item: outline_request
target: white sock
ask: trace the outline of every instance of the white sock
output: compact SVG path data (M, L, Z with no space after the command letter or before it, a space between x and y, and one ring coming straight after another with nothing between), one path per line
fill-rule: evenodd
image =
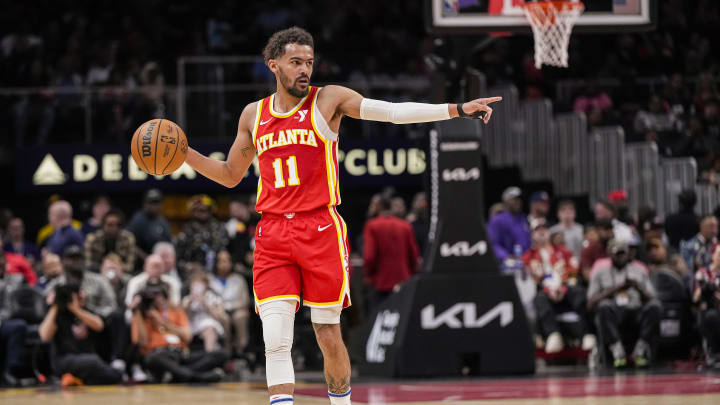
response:
M328 394L330 401L331 405L350 405L351 403L350 396L351 398L351 388L348 388L347 392L343 394L339 394L328 392Z
M271 395L270 398L270 405L292 405L294 402L293 397L292 395L284 394L277 394L275 395Z

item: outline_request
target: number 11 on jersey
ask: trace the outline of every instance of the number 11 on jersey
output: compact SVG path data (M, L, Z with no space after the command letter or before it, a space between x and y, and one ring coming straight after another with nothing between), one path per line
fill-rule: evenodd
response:
M296 186L300 184L298 174L296 157L293 155L286 160L286 164L288 168L288 186ZM285 183L284 176L282 168L282 161L279 157L273 161L273 166L275 174L275 182L274 184L275 188L280 188L285 187Z

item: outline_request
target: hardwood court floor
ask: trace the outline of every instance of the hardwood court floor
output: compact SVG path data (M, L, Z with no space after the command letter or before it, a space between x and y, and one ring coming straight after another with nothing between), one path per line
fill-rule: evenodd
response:
M487 380L465 380L461 382L438 382L430 380L414 382L367 384L358 384L353 387L353 403L420 405L456 404L473 405L479 404L570 405L580 404L603 405L627 404L631 405L720 404L720 374L684 374L664 376L626 376L567 378L538 378ZM267 404L267 396L263 383L224 383L211 386L164 385L85 387L62 390L36 389L17 389L0 391L0 404L5 405L255 405ZM295 401L299 405L329 405L324 386L317 384L298 384Z

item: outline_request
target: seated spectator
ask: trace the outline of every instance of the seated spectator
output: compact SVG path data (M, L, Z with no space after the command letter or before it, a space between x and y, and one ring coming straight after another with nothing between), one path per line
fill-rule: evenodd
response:
M213 273L214 274L210 281L210 288L221 296L225 310L233 327L226 329L229 342L232 346L236 354L244 353L249 341L248 328L250 296L248 285L245 279L238 274L233 272L234 267L230 253L225 250L221 250L217 255Z
M159 255L151 254L145 260L143 272L129 280L127 285L125 297L125 304L128 309L130 308L133 298L140 293L151 280L154 282L160 281L167 284L169 300L172 306L179 306L181 301L181 287L180 283L170 276L164 273L164 264L162 259ZM131 313L128 310L126 317L129 321Z
M709 184L716 186L720 183L720 156L714 156L709 159L709 167L702 171L701 177L703 182Z
M22 219L15 217L10 220L7 227L7 240L4 244L3 247L6 252L15 253L23 256L33 268L41 261L40 252L36 245L29 241L25 240L25 227Z
M229 240L223 224L214 217L215 201L206 195L196 195L189 202L189 206L192 216L177 238L176 248L179 253L178 257L180 267L184 268L188 263L193 262L201 263L209 272L214 261L214 256L228 245Z
M89 310L103 318L107 317L117 309L117 304L115 294L113 289L107 280L102 276L96 273L85 270L82 249L76 245L71 245L66 248L62 258L62 265L63 273L48 283L45 290L50 302L50 293L55 290L55 286L70 283L78 283L84 295L83 303Z
M116 253L122 260L125 265L125 271L129 273L134 272L135 254L135 238L132 233L123 229L124 221L124 216L122 212L116 209L112 209L102 218L101 229L88 235L85 241L85 265L88 270L98 272L102 263L103 258L110 253Z
M488 237L492 244L494 252L498 260L502 263L509 259L516 261L520 260L521 255L531 246L527 219L522 212L522 193L520 189L516 187L509 187L502 193L502 199L505 204L506 210L497 214L491 218L488 224Z
M634 129L637 134L645 134L649 132L671 132L675 130L678 122L677 118L670 109L666 101L657 95L652 95L649 100L647 110L638 111L634 120Z
M36 237L36 245L40 248L46 248L47 246L48 238L54 233L56 229L50 220L51 212L53 208L53 204L59 201L59 195L54 195L49 199L48 216L48 223L39 230ZM78 230L82 230L82 223L75 219L71 219L70 224L71 222L72 227ZM70 207L71 212L73 207ZM60 252L55 254L61 254Z
M692 299L699 312L698 317L700 331L704 340L704 345L707 349L706 357L708 365L720 367L720 243L716 243L712 249L712 261L709 266L699 269L695 275L695 282Z
M606 92L594 86L589 86L584 93L578 96L573 103L573 111L587 114L592 110L598 110L601 112L611 109L613 105L612 101Z
M21 275L27 284L33 286L37 283L37 275L26 259L22 255L9 252L7 252L0 246L0 254L3 258L5 265L4 271L8 274L17 274Z
M125 273L125 269L121 257L113 252L104 257L100 270L100 274L107 280L114 290L116 299L118 304L118 308L124 309L125 305L124 299L127 285L131 277Z
M59 256L53 253L46 253L42 259L42 269L43 273L38 280L36 287L45 293L47 287L52 281L63 273L63 269L61 260Z
M85 384L89 385L102 384L115 384L122 381L122 372L113 368L101 359L97 351L105 342L98 340L99 333L104 329L103 319L85 306L84 295L79 284L75 283L57 285L48 298L51 306L39 329L39 334L42 340L53 344L54 365L55 371L62 379L62 386Z
M689 269L694 274L699 268L708 267L712 260L710 251L713 245L718 242L718 219L713 215L704 215L700 221L700 229L699 233L689 240L680 243L680 251Z
M118 308L117 299L115 292L109 281L103 275L85 270L83 266L84 261L81 248L72 244L66 250L63 257L63 274L52 281L46 289L48 305L52 302L52 293L58 285L71 284L79 284L82 292L85 306L95 314L100 316L104 326L100 335L105 344L99 345L96 349L97 353L105 359L113 362L113 366L119 370L124 371L125 364L123 359L127 349L129 332L122 313Z
M6 272L6 255L0 253L0 359L5 359L0 365L0 385L12 386L17 384L17 377L23 366L22 357L27 326L26 322L22 319L13 319L13 309L14 305L11 299L14 292L23 285L23 277L19 274L10 274Z
M107 196L101 195L94 200L92 207L92 216L85 222L82 225L81 231L86 237L90 234L97 231L101 228L103 219L107 213L111 210L111 206L109 198Z
M531 240L533 244L531 248L523 254L522 259L526 270L534 279L537 284L538 292L534 300L535 311L537 315L538 328L546 342L545 349L546 353L557 353L564 349L563 337L556 317L562 313L573 312L578 315L576 335L570 337L577 339L583 338L582 345L583 350L591 350L595 345L595 337L587 333L585 322L586 303L585 291L577 285L578 262L571 253L563 247L557 247L550 244L550 233L545 221L536 219L532 224Z
M219 339L225 337L225 331L229 329L229 319L224 309L222 298L209 288L209 280L206 272L202 271L193 273L190 279L190 292L187 296L183 298L182 306L188 316L193 337L202 340L205 351L210 352L220 349Z
M636 367L644 367L648 365L651 357L651 343L658 335L658 329L661 313L661 306L656 297L654 288L645 269L635 263L630 262L629 246L626 241L613 239L608 243L608 251L610 255L610 262L595 269L591 275L588 293L588 307L595 315L604 346L611 350L615 368L621 368L627 365L626 353L623 338L627 339L634 330L639 330L639 337L636 341L632 355Z
M150 189L145 193L143 209L135 213L128 224L127 229L135 236L137 248L136 251L138 258L144 263L147 256L151 253L154 246L159 242L169 242L171 239L171 231L170 226L167 220L162 214L162 209L163 195L158 189Z
M548 193L544 191L538 191L533 193L530 197L530 210L529 214L527 218L528 223L530 223L534 220L538 219L542 220L547 221L547 216L549 212L550 202L550 198Z
M172 305L168 302L167 286L163 283L158 284L148 284L145 288L137 297L133 297L133 301L130 306L132 310L131 337L133 343L138 346L141 353L144 357L145 364L159 382L166 371L172 375L172 382L216 382L221 380L223 374L213 369L221 366L226 359L226 355L223 351L204 352L206 351L189 352L188 345L192 339L192 335L187 316L183 310Z
M249 267L249 263L246 259L248 255L252 255L252 249L251 242L253 238L254 228L250 226L251 215L246 199L242 199L238 196L233 199L230 203L229 208L231 218L224 224L229 237L228 251L231 253L233 260L238 267L246 267L242 269L237 269L247 272L247 267Z
M667 216L665 222L665 231L668 237L670 245L674 250L679 250L681 241L689 240L699 232L699 219L694 211L697 201L697 197L696 192L692 189L686 189L681 192L678 197L680 208L677 212Z
M633 225L633 218L630 212L629 207L629 202L627 193L623 190L615 190L608 193L608 201L613 207L614 216L617 220L623 224L628 225Z
M598 239L589 243L582 251L580 265L582 278L586 284L590 279L590 273L596 261L602 258L608 257L607 250L608 241L613 238L613 227L611 221L607 219L601 219L595 223L594 229Z
M84 246L84 234L73 226L72 211L72 207L68 201L60 200L53 203L49 209L49 222L52 226L54 230L51 235L47 238L46 249L50 252L61 255L67 247L73 245L80 246Z
M637 239L640 245L635 248L634 258L644 263L650 263L651 259L649 255L648 247L653 246L650 242L656 239L660 240L663 245L664 250L665 248L664 241L666 238L664 233L665 225L662 219L656 215L651 218L647 218L638 224L638 230L641 234L641 240ZM665 261L667 261L667 251L665 257Z
M576 216L576 210L574 202L571 200L563 200L558 203L557 214L559 223L550 228L550 232L553 234L561 232L563 236L565 246L578 260L581 256L583 244L583 226L575 222Z
M600 200L595 205L594 210L594 214L596 222L602 220L609 220L613 227L613 237L617 239L621 239L629 243L634 238L634 234L629 225L618 219L616 206L611 202L604 200Z
M185 273L181 275L178 270L176 264L176 251L174 246L168 242L159 242L152 248L152 253L158 255L162 258L164 267L163 274L164 274L176 280L171 283L181 285L186 281L187 277Z

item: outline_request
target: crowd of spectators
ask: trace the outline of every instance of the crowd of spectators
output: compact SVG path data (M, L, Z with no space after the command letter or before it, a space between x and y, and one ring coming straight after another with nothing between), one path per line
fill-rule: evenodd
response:
M720 61L717 45L710 40L719 34L720 8L713 0L667 0L658 5L658 26L651 32L571 36L569 70L534 69L529 36L497 37L468 54L467 38L435 37L424 28L423 9L415 1L373 2L356 7L334 7L332 2L272 1L249 5L225 0L210 8L199 8L190 1L175 2L171 5L134 1L120 5L110 1L85 2L82 7L48 0L11 4L3 15L0 33L0 87L51 87L55 89L4 98L0 105L9 132L17 135L9 146L68 141L76 131L84 107L81 95L72 92L85 87L114 86L93 96L93 131L102 133L103 139L126 140L138 124L152 117L166 116L170 100L163 86L176 83L176 60L181 56L210 55L257 55L271 32L297 23L313 33L318 54L314 82L351 82L361 91L369 85L419 81L427 84L433 73L444 74L453 87L467 66L485 73L490 85L508 83L518 85L524 98L550 97L559 111L585 112L591 125L621 124L630 141L649 140L657 142L663 155L696 157L702 172L701 180L718 185L720 158L718 154L720 123L720 95L717 84ZM262 64L225 68L225 80L235 83L268 83L272 76ZM349 123L346 136L412 136L406 129L384 126L368 128ZM391 100L424 99L429 93L427 85L412 90L412 85L403 90L381 94ZM582 80L571 94L559 94L554 85L563 79ZM189 71L187 80L192 81L211 74ZM447 97L458 97L450 88ZM247 93L247 100L261 96Z
M207 195L195 195L187 204L192 217L178 235L173 236L162 212L163 195L158 189L146 192L143 205L126 226L123 212L114 207L105 195L95 199L90 218L84 223L74 219L72 204L59 198L48 206L48 225L41 228L34 242L25 236L22 219L12 217L3 236L3 248L0 253L0 351L3 355L1 369L2 385L15 385L20 379L46 371L28 359L38 347L36 341L48 342L50 349L47 370L60 379L63 386L83 384L109 384L123 381L192 382L214 382L224 378L226 367L234 368L234 358L251 367L258 357L256 352L249 351L252 303L249 287L252 261L252 237L258 216L250 215L248 198L235 198L231 204L233 217L225 224L215 218L215 201Z
M709 366L720 367L720 351L718 306L720 295L720 244L718 240L718 218L713 215L699 217L694 214L696 199L694 191L688 190L679 195L681 209L664 220L657 217L651 208L643 208L637 213L627 212L629 195L621 190L610 193L607 200L598 201L594 207L592 221L584 225L577 223L574 201L564 200L557 202L557 225L551 226L551 215L545 205L550 202L546 192L535 192L530 196L531 208L529 213L524 212L522 193L518 187L508 187L502 195L503 207L491 209L488 224L489 239L503 271L515 275L523 304L535 327L538 344L547 355L554 355L569 347L593 353L596 358L607 358L615 368L627 367L629 358L636 367L645 367L673 348L689 356L691 346L705 354L703 360ZM699 333L697 340L692 333Z

